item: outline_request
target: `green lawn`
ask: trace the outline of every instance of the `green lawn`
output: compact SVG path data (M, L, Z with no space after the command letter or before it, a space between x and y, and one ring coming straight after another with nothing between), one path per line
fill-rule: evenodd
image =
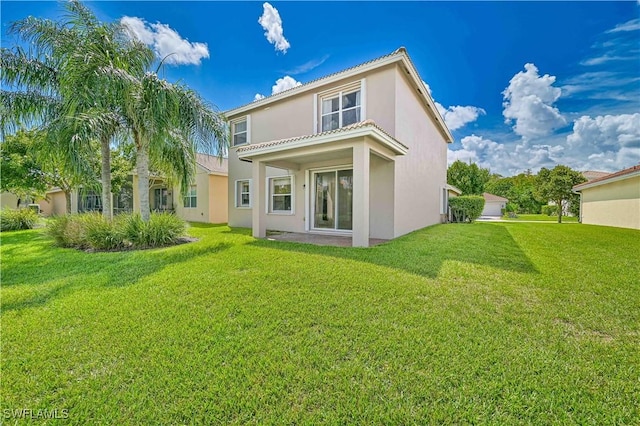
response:
M71 424L435 424L640 424L640 235L638 231L582 225L511 223L440 224L370 249L331 248L253 239L245 229L196 225L189 231L201 241L170 248L120 253L90 253L53 248L40 229L1 234L2 310L1 409L66 409Z
M517 217L513 218L506 216L502 218L506 220L521 221L536 221L553 222L557 222L557 216L550 216L543 214L518 214ZM562 216L562 222L568 222L578 223L578 218L574 216Z

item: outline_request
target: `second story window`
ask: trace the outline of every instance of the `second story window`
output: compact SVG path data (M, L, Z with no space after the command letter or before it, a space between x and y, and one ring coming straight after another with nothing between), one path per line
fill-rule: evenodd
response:
M336 95L322 99L321 105L321 131L329 131L361 121L361 90L349 92L340 92Z
M245 118L244 120L235 122L232 123L232 142L233 146L245 145L248 141L248 132L247 121Z

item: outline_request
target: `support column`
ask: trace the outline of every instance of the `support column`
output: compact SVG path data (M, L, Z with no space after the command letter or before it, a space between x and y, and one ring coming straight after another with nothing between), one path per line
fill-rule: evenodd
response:
M352 246L357 247L369 247L369 209L370 205L369 201L370 181L370 148L363 142L355 145L353 149L353 223Z
M266 237L266 164L257 160L253 160L252 167L252 235L256 238L262 238Z

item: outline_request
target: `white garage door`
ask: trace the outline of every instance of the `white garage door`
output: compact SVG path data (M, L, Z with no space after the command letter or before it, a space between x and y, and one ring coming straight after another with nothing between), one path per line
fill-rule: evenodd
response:
M487 216L501 216L502 202L486 202L485 205L482 215Z

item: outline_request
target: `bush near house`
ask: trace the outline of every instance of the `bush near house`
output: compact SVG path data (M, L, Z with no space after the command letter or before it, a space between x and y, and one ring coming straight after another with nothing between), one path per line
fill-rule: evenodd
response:
M38 214L32 209L27 208L23 209L5 209L0 211L0 230L4 231L31 229L35 226L39 219Z
M484 208L485 201L482 196L462 196L449 199L449 205L451 209L454 222L473 222L481 215Z
M132 248L148 248L164 246L174 244L186 233L186 222L171 213L153 213L148 222L144 222L138 214L125 214L119 215L112 221L105 219L100 213L87 213L83 214L57 217L51 220L47 227L47 232L54 240L57 246L84 249L91 249L99 251L110 250L120 250Z
M542 214L544 214L548 216L553 216L557 215L558 206L554 205L544 205L546 206L542 206L541 211L542 209Z

